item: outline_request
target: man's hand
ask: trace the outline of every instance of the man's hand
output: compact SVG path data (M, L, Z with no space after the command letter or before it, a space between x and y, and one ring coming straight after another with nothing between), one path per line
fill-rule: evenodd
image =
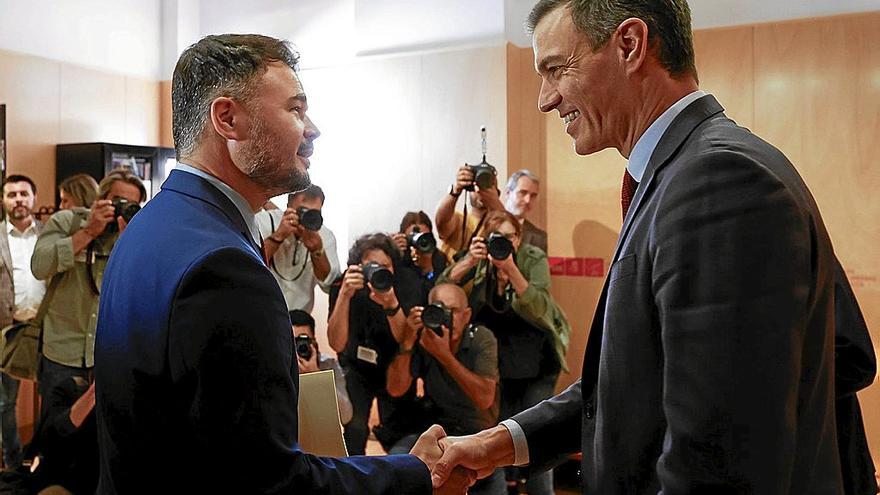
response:
M406 234L400 233L391 234L391 238L394 243L402 256L405 256L408 250L408 242Z
M272 237L279 239L286 239L295 233L299 226L299 219L296 210L292 208L287 208L283 214L282 218L276 230L272 233Z
M453 358L449 343L451 332L445 325L441 327L442 336L437 335L434 330L428 329L422 332L419 342L422 348L441 363L445 363L447 358Z
M400 305L397 298L393 287L386 291L382 292L374 290L370 284L370 299L377 303L385 309L390 309Z
M300 374L309 373L319 371L318 362L317 364L318 355L317 348L313 345L313 350L311 358L308 360L303 359L299 354L296 354Z
M318 232L309 230L298 224L293 233L301 240L303 244L310 253L320 251L323 247L323 241Z
M346 271L340 286L339 297L343 297L349 299L353 296L356 291L365 287L365 280L360 266L356 265L350 265Z
M410 453L416 456L425 463L428 468L432 473L437 462L443 454L440 441L446 437L446 433L441 426L435 424L420 436ZM434 494L465 494L476 478L474 471L463 469L454 469L444 480L442 485L435 484L432 474L432 483L434 483Z
M101 235L105 230L107 225L111 222L116 220L114 207L111 200L103 199L99 199L92 204L88 218L85 226L82 230L86 232L90 237L95 238Z
M456 195L460 194L465 188L473 186L474 180L474 174L470 166L464 165L458 169L455 181L453 188Z
M513 441L507 428L501 424L473 435L458 437L448 437L444 436L439 439L440 447L443 452L440 459L436 461L432 473L432 482L435 489L442 486L453 476L454 470L458 467L463 467L475 471L478 479L486 478L498 467L512 465L514 461L514 450Z
M513 276L515 273L519 273L519 270L514 260L514 256L512 254L509 256L501 260L489 257L492 264L496 267L499 272L504 274L509 278Z
M416 306L411 308L406 319L406 332L401 345L406 348L411 348L416 344L416 340L420 332L423 328L423 323L421 317L424 308L421 306Z

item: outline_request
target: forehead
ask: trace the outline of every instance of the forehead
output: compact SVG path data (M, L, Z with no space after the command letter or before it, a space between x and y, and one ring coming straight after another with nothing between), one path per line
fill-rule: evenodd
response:
M304 333L311 335L312 335L311 327L307 325L292 325L292 330L294 334L298 335Z
M497 231L503 234L507 234L516 233L516 229L514 225L512 225L510 221L505 221L498 226Z
M443 302L447 307L454 308L459 308L467 306L467 302L465 294L459 287L448 284L440 284L432 291L430 300L433 302Z
M519 190L527 190L531 192L534 191L535 193L538 189L538 183L526 176L522 176L517 180L516 189Z
M278 98L283 99L296 98L301 100L305 103L306 97L301 83L296 73L288 66L280 62L272 62L267 65L267 70L261 77L257 89L258 96L264 98Z
M22 181L12 182L4 184L3 187L4 194L14 192L32 192L31 186L28 182Z
M382 265L388 266L391 265L391 260L389 256L383 251L379 249L372 249L365 251L362 257L362 262L374 261Z
M566 6L561 5L547 14L535 27L532 38L532 44L535 57L535 65L538 72L542 72L549 66L567 59L579 42L586 42L584 35L578 31Z

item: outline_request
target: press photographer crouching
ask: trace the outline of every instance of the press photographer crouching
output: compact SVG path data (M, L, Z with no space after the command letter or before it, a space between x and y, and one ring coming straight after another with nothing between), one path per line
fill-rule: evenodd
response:
M50 391L62 382L78 377L87 382L94 363L94 348L99 292L105 265L116 240L146 199L146 190L138 177L127 170L119 169L109 173L99 184L98 198L89 209L79 208L59 211L51 217L37 240L31 262L31 269L36 278L49 281L45 298L49 300L47 312L43 321L42 354L38 385L41 396L48 397ZM46 415L47 401L43 400L41 416Z
M301 309L310 312L314 305L315 285L319 286L325 293L329 293L330 286L340 275L339 261L336 252L336 240L332 231L323 224L322 209L326 198L320 186L313 184L306 189L288 196L288 205L285 211L264 209L256 214L255 218L263 240L271 272L279 284L289 310Z
M414 389L397 399L392 399L386 391L386 369L398 351L398 342L406 332L406 310L414 306L426 304L427 296L419 280L411 270L398 270L399 253L391 238L384 234L372 234L359 237L349 251L348 267L341 280L332 286L330 296L330 315L328 323L328 340L338 357L346 376L347 388L353 411L353 418L345 427L344 433L349 455L364 455L369 430L368 423L372 401L377 398L381 429L377 431L377 436L387 448L406 434L419 432L411 409L414 397Z
M498 353L496 340L491 331L482 326L470 323L472 312L463 289L453 284L446 283L435 286L429 296L430 305L426 307L413 307L408 316L406 331L398 352L387 371L387 390L392 397L407 393L416 378L422 378L424 385L424 394L420 405L430 423L440 424L449 435L457 436L475 433L496 424L498 412ZM499 470L491 476L479 482L468 491L472 494L505 494L506 488L503 471ZM388 453L394 454L408 453L419 437L416 433L400 439Z
M297 359L300 374L304 374L319 371L332 370L334 374L337 402L339 409L340 421L343 425L349 423L352 417L352 406L348 396L344 373L337 360L330 356L321 353L315 335L315 320L311 315L301 310L294 310L289 312L294 342L294 354Z
M433 287L436 279L448 265L448 260L443 252L437 250L437 240L433 232L433 225L428 215L423 211L411 211L406 213L401 221L399 232L391 236L401 253L401 266L414 270L428 285L428 290Z
M565 357L570 335L570 327L565 315L549 293L550 275L546 254L538 248L521 242L521 225L515 216L505 211L491 211L486 214L483 231L488 235L473 237L468 254L444 272L437 283L451 282L461 285L474 281L469 298L475 322L492 330L498 342L499 370L501 381L500 419L505 419L552 396L559 371L566 368ZM552 471L531 474L525 488L529 494L553 493Z

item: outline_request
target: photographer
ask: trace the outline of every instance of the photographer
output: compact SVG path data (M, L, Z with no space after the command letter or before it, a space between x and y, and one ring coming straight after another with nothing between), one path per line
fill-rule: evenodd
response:
M289 312L294 340L294 354L297 359L300 374L329 370L333 370L337 401L339 409L340 421L343 425L349 422L352 417L352 406L348 396L344 373L336 359L320 352L315 335L315 320L310 314L301 310L294 310Z
M405 434L415 432L407 410L414 395L414 390L399 400L392 400L385 388L385 373L398 348L398 343L406 332L406 316L404 310L425 303L428 294L422 291L420 282L411 271L398 270L398 249L386 234L372 234L359 237L349 251L348 268L340 281L331 288L328 339L345 372L348 393L353 406L353 418L345 427L345 439L350 455L364 455L368 433L368 421L373 398L377 399L383 435L378 435L384 445L390 445Z
M121 232L125 230L128 220L146 199L146 190L138 177L125 169L111 171L99 184L98 198L89 209L80 208L59 211L51 217L37 240L31 262L31 268L35 277L55 285L45 317L43 321L42 354L38 385L41 396L48 397L49 392L60 383L78 376L86 380L94 364L94 348L99 292L104 268L110 253ZM40 411L45 414L46 400Z
M435 221L439 238L443 241L440 246L440 250L450 259L455 259L456 255L467 250L471 238L480 231L486 213L493 210L504 211L504 206L500 199L500 192L497 186L497 178L494 167L489 166L478 172L485 172L485 176L490 178L483 183L487 186L483 188L476 183L475 168L469 165L463 165L457 172L455 182L451 185L447 195L443 196L438 205L435 214ZM464 212L456 212L455 208L459 197L465 191L471 191L469 195L471 209L465 218Z
M312 184L307 189L288 196L287 210L265 209L256 214L256 221L262 238L270 269L280 286L289 310L300 309L311 312L314 304L314 291L316 284L327 294L332 282L339 277L340 269L336 249L336 240L334 235L323 223L321 211L326 197L319 186Z
M402 261L402 265L412 269L432 287L436 278L449 265L445 254L437 249L431 220L425 212L421 211L416 212L410 211L405 214L400 224L399 232L393 235L392 239L399 249Z
M461 285L473 280L473 286L469 298L475 322L491 329L498 340L499 368L501 383L501 406L500 419L505 419L552 396L559 371L566 368L565 357L570 334L570 327L564 314L549 293L550 281L549 267L546 254L538 248L521 242L521 225L515 216L506 211L493 211L486 214L484 232L490 233L485 237L477 236L472 239L468 254L445 271L437 283L450 282ZM527 484L527 492L531 494L552 493L552 472L533 473Z
M87 207L93 204L97 198L98 192L98 183L89 174L76 174L65 179L59 184L59 194L60 198L59 209L72 209L78 207Z
M449 283L436 285L429 294L430 307L413 307L407 319L407 329L397 354L387 370L387 391L393 398L408 392L416 378L423 378L425 397L421 400L426 418L442 426L448 435L463 435L475 433L496 424L498 409L498 355L496 339L486 327L470 324L472 312L463 289ZM468 491L472 494L505 494L506 490L503 473L500 469L496 474L479 482ZM418 438L418 434L411 434L398 441L389 453L408 453Z

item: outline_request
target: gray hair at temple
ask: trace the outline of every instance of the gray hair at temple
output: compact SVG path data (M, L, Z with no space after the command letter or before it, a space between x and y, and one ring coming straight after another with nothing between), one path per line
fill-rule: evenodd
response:
M530 179L536 183L536 184L540 184L540 180L536 174L527 169L522 169L513 173L508 180L507 185L507 191L510 192L514 191L521 177L526 177Z
M255 34L225 34L207 36L186 49L181 55L175 67L172 82L172 131L178 159L191 154L197 146L209 117L211 104L217 97L227 97L237 100L250 109L251 101L256 93L257 83L272 62L282 62L296 72L299 56L286 41Z
M691 22L691 14L687 0L539 0L528 16L525 26L528 33L532 34L538 23L548 14L561 6L568 8L575 26L586 35L593 52L605 45L616 28L627 18L640 18L648 27L649 42L652 49L656 49L658 59L665 69L674 77L689 75L697 79Z

